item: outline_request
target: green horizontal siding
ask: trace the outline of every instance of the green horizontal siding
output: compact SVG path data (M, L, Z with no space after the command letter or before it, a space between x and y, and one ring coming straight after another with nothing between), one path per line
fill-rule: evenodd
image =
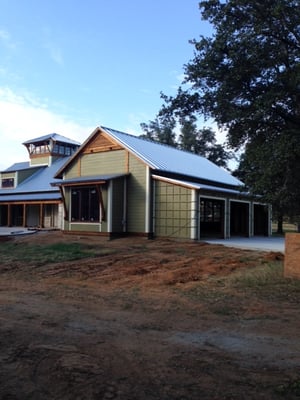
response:
M81 161L81 176L98 175L114 173L125 173L125 166L126 168L125 159L126 154L124 150L118 150L116 151L102 152L98 153L88 154L83 155Z
M130 155L129 160L129 165L130 175L128 178L127 195L128 193L127 220L127 231L130 233L145 233L145 224L146 202L147 168L145 164L132 155Z

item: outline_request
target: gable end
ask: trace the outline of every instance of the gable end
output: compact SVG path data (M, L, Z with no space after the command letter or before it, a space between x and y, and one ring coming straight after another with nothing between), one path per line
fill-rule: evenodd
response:
M83 154L87 154L94 153L104 152L123 149L122 148L119 144L114 141L109 137L105 133L101 132L92 139L86 146L83 150Z

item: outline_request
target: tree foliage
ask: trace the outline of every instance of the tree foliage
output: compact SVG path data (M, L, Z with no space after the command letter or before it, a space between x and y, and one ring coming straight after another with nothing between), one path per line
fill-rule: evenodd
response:
M189 151L199 155L203 156L217 165L226 168L228 160L232 159L232 155L230 152L226 151L223 145L217 143L215 132L211 128L207 127L201 129L197 129L196 118L192 116L190 118L186 118L183 120L181 122L178 147L183 150Z
M296 0L229 0L225 1L207 0L199 3L203 19L211 23L214 30L213 36L190 41L194 47L194 58L184 66L186 83L190 84L187 89L180 87L175 97L169 97L163 94L164 104L159 115L170 115L180 118L193 115L202 114L213 119L228 132L228 142L232 148L245 150L240 167L240 172L249 188L255 192L259 189L264 196L276 206L284 208L295 214L300 212L300 199L299 195L300 177L299 171L300 157L300 1Z
M141 127L146 134L139 136L144 138L168 145L203 156L213 162L217 165L226 168L228 160L232 158L232 154L225 150L224 146L217 143L214 131L210 128L206 128L198 129L197 124L197 119L193 116L187 117L179 120L179 135L176 135L176 121L172 116L158 117L153 121L149 121L149 124L141 123Z
M175 119L171 116L165 116L163 117L157 118L153 121L149 121L149 124L141 123L141 127L146 134L140 136L140 137L155 141L172 146L177 147L176 141L176 137L174 129L176 125Z

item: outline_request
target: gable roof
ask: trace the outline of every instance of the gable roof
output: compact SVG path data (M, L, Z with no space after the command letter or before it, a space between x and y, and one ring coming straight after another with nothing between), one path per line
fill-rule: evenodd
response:
M32 166L31 166L29 161L25 161L27 162L19 162L15 163L3 171L1 172L13 172L26 169L33 168Z
M53 178L55 174L62 166L67 161L68 157L64 157L56 160L51 166L47 166L39 167L36 172L22 182L15 188L9 189L10 188L0 189L0 202L4 200L4 195L7 200L7 196L10 195L25 193L53 192L59 190L50 184L59 180Z
M42 136L23 142L23 145L29 144L42 142L47 141L51 139L54 141L75 145L80 145L80 143L78 142L56 133L52 133L47 135Z
M244 184L227 171L216 165L204 157L166 145L155 142L139 137L135 136L109 128L100 126L96 128L93 132L82 145L61 170L59 170L55 177L61 177L63 172L69 164L94 137L102 131L111 137L111 138L147 164L152 169L165 172L192 177L198 179L202 179L227 185L236 186L240 186Z

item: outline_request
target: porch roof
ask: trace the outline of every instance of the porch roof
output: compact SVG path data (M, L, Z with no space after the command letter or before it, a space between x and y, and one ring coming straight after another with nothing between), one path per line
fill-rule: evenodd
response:
M36 193L16 194L9 194L0 196L0 204L6 202L4 203L11 202L16 202L37 201L61 200L61 196L59 192L48 192L46 193Z
M79 184L91 184L103 182L107 182L107 181L128 175L129 174L107 174L105 175L84 176L79 177L62 180L61 181L55 180L57 181L50 184L53 186L63 186Z

